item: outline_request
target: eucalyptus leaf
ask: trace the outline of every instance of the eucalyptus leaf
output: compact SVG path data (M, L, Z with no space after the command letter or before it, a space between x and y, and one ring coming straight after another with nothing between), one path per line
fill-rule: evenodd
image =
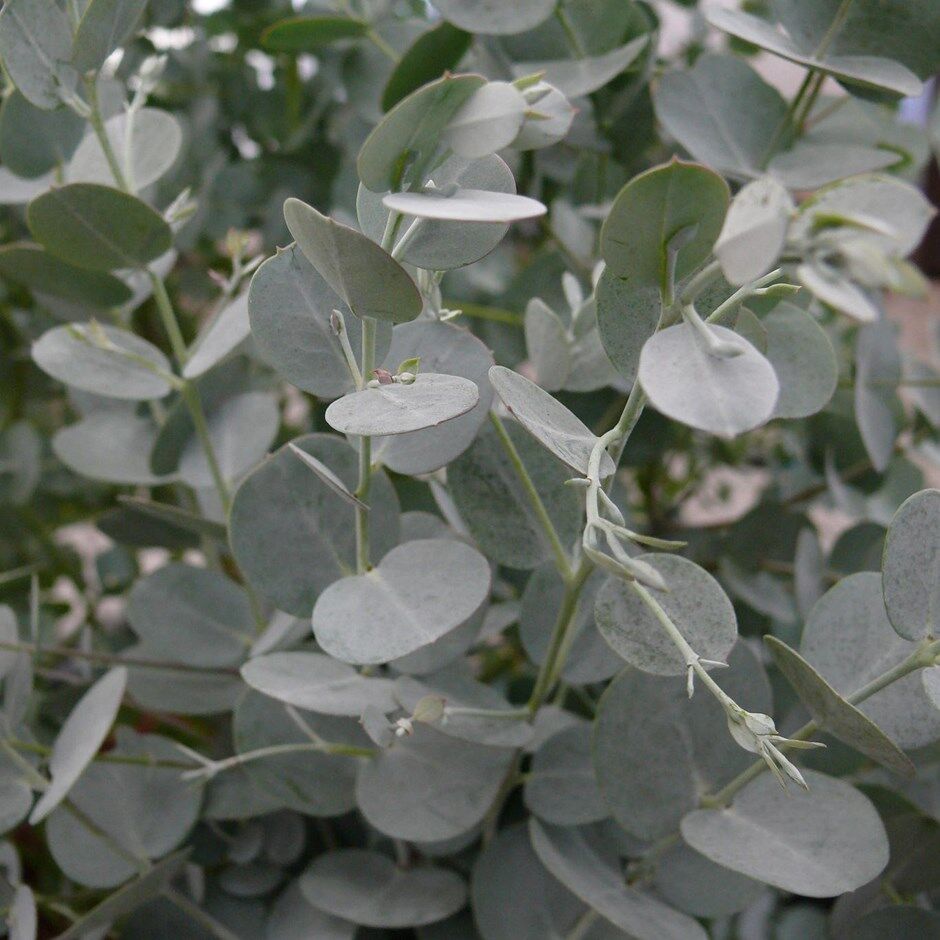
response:
M824 408L831 400L838 384L838 362L831 340L811 315L785 300L772 310L762 321L767 333L766 355L774 370L781 388L774 413L776 417L799 418L814 414Z
M49 253L40 246L27 242L18 242L0 247L0 274L12 282L25 286L40 294L88 304L94 307L115 307L131 299L131 291L121 280L107 273L86 270L72 266Z
M111 53L124 44L133 31L141 17L146 6L146 0L91 0L86 5L74 37L72 49L72 62L76 69L83 73L99 69Z
M438 6L443 17L458 27L474 32L499 35L520 33L538 26L551 15L554 4L549 0L521 0L509 6L494 0L441 0Z
M242 345L251 332L249 317L249 295L245 293L220 308L212 320L200 334L191 348L182 372L183 378L192 379L199 377L224 360Z
M315 14L292 17L280 20L265 29L261 36L262 45L268 52L299 53L316 51L323 46L344 40L360 38L368 33L369 24L365 21L343 16L323 14Z
M179 563L171 563L136 582L128 598L127 617L133 630L153 655L194 665L211 666L227 666L239 664L245 657L254 635L254 624L248 599L241 588L218 572Z
M382 108L386 111L426 83L435 79L448 70L453 70L470 47L472 40L471 34L455 27L447 21L443 21L420 35L402 55L388 79L382 94Z
M35 825L47 817L67 796L90 763L109 732L117 714L127 681L127 670L123 667L115 667L95 683L85 694L71 712L57 735L49 762L51 781L33 808L29 818L31 825Z
M793 203L786 189L771 177L764 177L743 187L733 199L721 233L715 247L715 253L720 262L726 279L733 285L742 285L761 276L774 267L785 242Z
M422 310L421 297L411 277L386 251L355 230L319 213L316 209L292 197L284 205L285 220L300 249L329 285L356 315L397 323L414 319Z
M58 459L73 471L87 477L111 483L150 485L166 481L166 477L152 472L149 457L157 439L158 427L150 416L140 417L131 409L102 409L94 411L74 424L58 430L52 440L52 449Z
M78 940L89 935L89 931L108 927L115 921L163 892L177 876L187 862L189 851L184 849L166 857L140 876L124 885L74 922L71 926L58 936L60 940Z
M585 910L584 905L545 868L533 850L525 822L503 828L496 837L478 856L474 865L472 883L472 902L475 921L484 940L541 940L547 936L561 936L573 929Z
M846 782L811 771L805 772L809 791L784 790L766 773L747 785L728 808L695 810L682 820L682 836L689 844L711 860L756 879L807 897L830 897L854 890L879 874L888 861L888 844L883 825L870 801Z
M709 13L708 20L714 26L738 38L803 66L831 74L841 79L907 96L918 96L923 86L916 74L900 63L887 58L851 52L848 48L836 56L825 51L827 32L815 37L800 35L792 37L781 32L765 20L745 12L734 10L714 10ZM833 7L833 23L838 23Z
M915 769L908 757L866 716L843 698L796 652L775 637L767 636L765 641L778 667L791 684L814 718L823 729L896 773L909 777L914 775Z
M876 469L885 470L892 455L898 432L896 387L901 378L901 363L893 330L886 321L880 320L867 325L859 331L856 346L854 399L856 422L866 449Z
M732 347L736 354L724 359L707 349L698 332L689 324L681 323L656 333L644 344L640 359L638 378L652 405L664 414L693 427L729 439L763 424L773 416L779 394L779 382L770 362L742 337L722 326L709 327L716 338Z
M600 55L553 61L529 61L513 66L517 77L542 72L544 81L561 91L566 96L574 98L592 93L602 88L623 72L632 68L646 49L650 38L644 34L622 46Z
M50 111L38 108L27 100L20 92L15 90L6 97L0 110L0 160L9 171L20 177L34 179L59 168L66 164L81 141L86 125L77 114L63 106Z
M520 374L501 366L494 366L489 372L490 381L509 411L525 429L543 446L569 467L582 475L586 474L590 455L597 441L596 437L572 412L546 392ZM598 465L601 477L609 476L614 470L612 458L604 451Z
M913 641L940 634L940 523L940 490L930 489L914 494L905 501L894 516L886 538L883 561L883 587L886 610L893 627L901 637Z
M35 362L48 374L73 387L107 397L135 401L163 398L172 388L166 376L171 375L171 367L165 355L152 344L130 332L116 327L79 325L58 326L45 333L34 345L32 352Z
M532 765L525 786L525 805L543 821L554 825L567 826L583 825L606 818L609 812L602 799L595 779L591 755L591 728L586 725L577 725L560 731L544 742L534 754Z
M284 610L302 618L310 615L317 596L331 583L355 571L354 509L313 473L285 446L264 460L240 485L233 501L230 522L231 543L235 557L250 583ZM374 561L398 542L398 501L386 476L380 471L373 476L370 497L369 527ZM356 488L357 468L356 452L341 439L327 435L308 435L292 442L326 464L351 490Z
M480 75L467 74L453 76L447 75L420 88L396 104L370 133L359 152L357 163L358 174L364 186L377 193L408 188L417 189L425 183L439 153L441 135L457 110L471 94L486 83Z
M844 578L824 595L813 608L805 625L799 651L806 661L816 669L837 692L847 697L876 676L895 666L916 649L916 644L899 636L893 628L885 610L880 574L874 572L860 572ZM902 748L920 747L940 738L940 714L926 695L918 675L911 674L870 697L859 706L861 711Z
M730 738L725 710L714 698L699 693L689 700L685 679L651 675L628 667L611 683L599 702L594 731L593 760L600 792L614 819L630 833L650 841L665 837L675 830L684 815L695 808L700 793L716 791L751 764L753 758ZM739 642L728 659L730 668L719 673L721 689L753 711L764 713L772 709L771 689L759 661L746 645Z
M713 171L703 166L675 160L634 177L617 195L601 231L601 252L612 275L631 279L635 287L658 286L664 295L669 288L670 276L681 280L697 268L707 257L722 228L729 201L728 185ZM672 246L674 238L680 238L681 245Z
M463 266L479 260L491 252L503 240L509 226L488 221L457 226L447 219L437 220L422 216L423 220L418 226L416 217L405 213L398 224L398 230L403 233L395 248L396 256L403 261L429 270L442 271ZM512 172L499 156L492 154L477 160L468 161L453 155L433 169L434 185L447 193L451 188L487 192L487 209L501 194L514 195L516 187ZM357 197L357 213L362 231L375 241L381 240L388 221L389 211L382 197L361 185ZM427 193L395 193L396 198L409 197L424 204Z
M461 908L466 900L466 886L458 875L445 869L428 867L398 868L392 860L376 852L356 849L344 849L321 855L300 879L301 891L310 903L329 914L369 927L400 928L419 926L444 919Z
M737 640L737 625L733 606L715 579L696 564L678 555L648 554L637 556L660 574L668 587L667 592L654 592L655 599L695 651L705 659L724 662ZM595 600L595 617L600 633L615 652L634 666L646 672L662 675L683 675L689 667L670 638L630 583L618 578L608 578Z
M303 814L319 817L333 817L349 812L355 805L353 788L360 758L320 751L311 746L310 749L264 757L244 764L250 780L270 799ZM232 729L236 753L246 753L263 748L284 745L312 745L311 735L289 715L284 704L250 689L238 702L233 715ZM297 711L302 723L323 740L367 748L370 742L355 720L343 717L327 716L305 711Z
M19 91L36 107L49 110L61 104L60 90L71 90L78 78L68 65L72 50L72 36L67 16L63 9L44 0L10 0L0 13L0 52L5 68Z
M534 850L547 869L570 890L608 921L638 940L703 940L708 935L694 919L671 908L651 895L624 884L620 873L611 861L602 857L578 831L568 827L546 826L531 818L529 825L530 836Z
M642 349L646 341L651 337L660 321L662 307L659 289L653 286L645 287L635 287L630 279L615 276L605 269L596 286L596 302L598 331L605 352L624 381L632 385L637 376Z
M490 586L490 572L485 559L469 545L452 540L426 539L405 543L392 550L369 573L344 578L329 586L319 597L313 610L313 628L319 645L332 656L344 662L362 664L386 662L414 651L433 642L456 628L473 616L486 600Z
M324 940L352 940L358 927L354 923L337 918L320 910L309 903L301 890L300 878L282 892L272 906L266 923L265 940L307 940L313 935Z
M461 664L457 663L418 680L408 676L399 677L395 683L395 696L405 712L414 713L422 699L431 696L443 698L445 705L444 717L433 726L447 736L494 746L521 747L528 743L532 734L531 726L498 692L475 680Z
M139 873L139 867L129 859L138 857L145 861L163 857L176 848L194 825L199 813L201 792L182 779L178 769L148 765L148 761L179 761L181 756L171 739L149 734L140 735L127 728L118 728L117 745L110 753L135 759L141 763L94 763L87 769L70 794L70 800L100 831L94 833L65 806L58 807L45 824L51 853L67 876L78 883L93 888L110 888L123 883Z
M416 724L412 735L398 740L391 749L383 751L360 769L356 785L356 801L367 821L381 832L393 838L423 841L437 841L455 837L470 830L481 822L494 799L513 758L513 752L506 748L494 747L449 737L425 725Z
M400 213L420 218L478 223L503 224L544 215L547 210L543 204L531 198L510 193L498 193L473 189L457 189L452 193L440 194L435 191L392 193L384 197L383 202L386 207Z
M493 391L486 374L493 363L493 355L471 331L450 324L420 319L411 323L394 326L391 344L382 366L391 372L407 359L419 358L421 370L466 379L476 384L478 396L476 403L470 410L435 427L373 440L372 445L374 458L396 473L414 475L431 472L451 462L468 448L476 437L492 403Z
M617 674L623 667L622 661L604 640L596 626L594 614L597 593L606 580L603 572L597 569L588 579L580 595L574 619L570 628L570 651L562 672L562 678L567 682L581 684L606 680ZM535 570L527 581L520 611L519 635L525 651L534 663L541 665L548 654L551 636L558 610L562 604L564 589L557 576L557 571L553 564L545 564Z
M518 134L526 117L527 103L522 93L513 85L507 82L489 82L473 92L457 109L450 119L442 134L442 142L458 156L468 159L475 159L500 150L511 144ZM496 218L492 221L510 221Z
M334 399L355 388L340 343L331 326L331 316L334 309L349 310L295 244L264 262L252 279L248 297L248 304L251 333L263 358L279 371L287 380L301 389L326 399ZM348 314L343 321L351 346L357 350L361 344L361 320ZM380 322L377 326L377 356L382 357L389 346L391 326ZM198 368L201 357L195 353L187 367Z
M498 563L516 568L529 569L537 567L550 556L551 548L528 494L520 482L502 442L494 430L486 428L470 448L448 466L448 479L452 497L471 534L484 552ZM506 424L506 430L563 542L572 543L578 535L581 515L580 501L576 493L563 485L569 473L514 422Z
M369 706L387 713L397 708L390 679L363 677L355 669L322 654L309 652L275 652L267 655L254 657L241 667L241 675L248 685L260 692L287 704L322 714L358 716Z
M98 184L74 183L51 190L30 202L27 213L28 224L33 235L49 252L69 263L95 271L109 271L120 268L141 268L165 254L171 247L172 235L169 225L156 211L144 202L122 191Z
M479 390L475 383L463 377L422 372L410 383L397 382L364 389L336 400L327 409L326 420L333 428L347 434L379 436L401 434L431 428L458 417L473 409L479 398Z
M156 108L142 108L131 116L126 113L114 115L105 126L105 132L128 184L134 192L140 191L155 183L171 169L179 156L183 141L183 133L180 124L172 114ZM89 183L112 185L114 180L111 168L99 140L92 132L85 136L68 165L67 176L70 183Z
M707 53L698 58L691 70L673 71L663 76L654 94L655 113L666 129L696 159L724 173L740 178L750 178L760 174L764 159L786 112L786 103L780 93L745 62L737 57Z

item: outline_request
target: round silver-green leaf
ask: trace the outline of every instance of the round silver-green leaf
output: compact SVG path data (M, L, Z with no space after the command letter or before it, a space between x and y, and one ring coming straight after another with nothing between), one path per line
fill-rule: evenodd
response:
M371 572L337 580L320 595L313 610L313 630L319 644L330 655L345 662L360 664L384 663L428 645L458 627L476 614L489 596L490 572L487 560L469 545L453 540L425 539L405 543L390 551Z
M888 862L889 850L883 823L871 802L849 784L813 771L804 771L809 790L782 789L770 774L763 774L740 791L728 808L696 810L682 819L682 836L691 846L716 863L779 888L808 897L828 898L854 890L877 876Z
M318 857L300 879L301 891L308 901L317 908L337 917L368 927L400 929L432 923L446 918L461 908L466 900L466 887L459 875L446 869L427 866L400 868L388 857L377 852L360 849L343 849L326 853Z
M334 401L327 409L325 417L330 426L346 434L354 435L379 436L401 434L436 427L473 409L479 399L479 389L475 383L463 377L422 372L409 384L395 382L361 390Z
M883 585L885 604L890 621L899 635L914 642L928 636L940 637L940 490L930 489L914 494L901 505L893 519L886 538L883 561Z
M698 565L678 555L662 554L646 554L638 557L662 576L668 587L666 592L653 591L653 596L694 650L705 659L724 661L737 640L737 624L733 605L716 580ZM657 619L643 601L631 582L610 577L598 593L595 605L595 618L599 631L614 651L632 665L644 671L660 675L680 675L685 673L688 665Z

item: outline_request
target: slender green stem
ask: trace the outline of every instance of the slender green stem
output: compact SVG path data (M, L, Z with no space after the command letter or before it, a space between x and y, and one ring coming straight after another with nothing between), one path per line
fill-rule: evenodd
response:
M78 659L110 665L121 665L170 671L186 672L203 674L238 675L238 670L234 668L218 667L205 667L187 663L157 660L150 660L136 657L90 650L85 651L64 646L41 646L30 643L1 641L0 650L23 652L33 655L47 655Z
M210 434L206 418L198 391L194 384L187 381L182 390L182 396L188 410L197 436L206 457L210 472L222 506L223 516L227 519L231 505L231 492L218 460Z
M357 573L362 574L370 570L369 518L368 501L371 484L371 464L372 454L371 439L367 434L359 437L358 480L357 487L354 494L360 502L355 507L356 561ZM362 373L364 380L368 381L375 367L376 325L375 318L364 318L362 329Z
M586 57L586 52L576 31L568 16L563 4L559 3L555 9L555 15L565 34L567 40L576 57L580 59Z
M814 70L809 70L806 74L794 97L789 104L784 114L776 126L761 160L761 166L765 167L776 153L777 148L786 132L794 126L794 116L808 92L814 76L816 74Z
M185 779L210 779L220 773L256 760L305 752L319 752L333 755L370 758L375 756L374 749L319 740L314 741L296 742L273 745L242 753L217 761L204 759L204 763L198 768L191 767L183 775Z
M572 579L574 574L569 557L562 543L558 532L524 463L502 421L496 413L491 411L489 416L498 437L521 483L539 523L545 534L554 557L556 566L563 580L567 583Z
M825 34L813 54L813 58L820 59L825 55L844 23L852 6L853 0L843 0Z
M550 693L557 676L561 673L571 642L569 635L573 637L578 605L582 589L592 570L592 564L583 558L570 581L566 584L564 594L556 618L546 655L542 663L527 705L530 714L534 716L545 701Z
M193 770L198 766L191 762L186 762L152 758L146 755L117 754L107 752L97 754L94 758L95 762L181 770ZM7 737L6 743L17 750L48 757L52 755L52 748L36 743Z
M115 181L122 190L130 192L129 186L122 167L115 153L103 121L98 94L97 84L94 78L85 79L84 84L90 112L88 119L98 140Z
M706 318L706 322L714 324L723 324L745 301L750 296L755 292L779 280L783 272L779 267L737 289L733 294L724 301Z
M181 366L186 360L187 356L187 346L182 334L174 309L163 280L151 271L147 271L153 289L155 301L175 358Z
M399 55L391 45L374 29L370 29L366 34L367 37L372 44L390 59L396 65L399 61Z

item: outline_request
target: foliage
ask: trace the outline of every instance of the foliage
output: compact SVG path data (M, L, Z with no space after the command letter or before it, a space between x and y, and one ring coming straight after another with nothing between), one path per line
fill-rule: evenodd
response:
M0 49L6 85L0 116L0 366L0 833L0 902L9 937L474 939L934 936L940 718L940 491L925 487L923 466L937 460L938 373L899 348L884 295L924 290L910 255L934 213L916 184L930 153L926 133L897 119L898 102L940 67L940 7L932 0L771 0L694 19L696 34L669 58L654 9L642 0L437 0L354 0L330 6L236 0L205 16L179 0L6 0L0 13ZM705 524L693 504L728 472L760 479L755 504ZM789 101L749 64L755 47L798 64L806 78ZM849 523L833 545L820 521L834 507Z

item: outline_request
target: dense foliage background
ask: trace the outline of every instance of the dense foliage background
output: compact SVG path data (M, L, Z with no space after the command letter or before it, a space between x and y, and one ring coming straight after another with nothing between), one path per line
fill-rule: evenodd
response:
M940 146L940 119L924 83L940 71L940 9L934 0L751 0L735 5L635 0L344 0L333 5L272 0L6 0L0 13L0 227L0 904L10 937L469 939L935 937L940 929L932 904L940 885L940 454L940 343L925 184Z

